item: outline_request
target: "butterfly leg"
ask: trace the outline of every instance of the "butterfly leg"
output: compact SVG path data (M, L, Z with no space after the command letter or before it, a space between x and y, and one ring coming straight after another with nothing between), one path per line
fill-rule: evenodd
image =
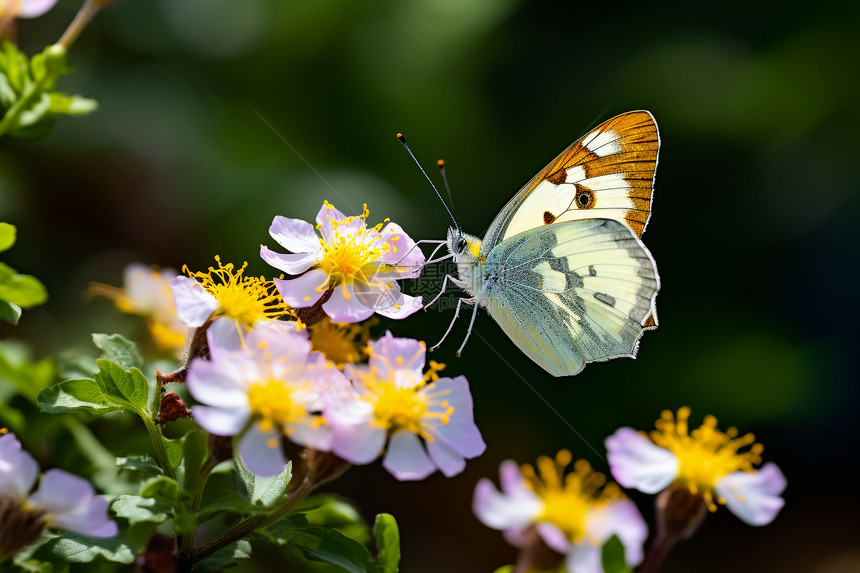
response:
M423 243L430 244L436 244L437 246L433 253L434 255L438 250L438 249L445 245L447 241L441 240L418 240L399 260L392 264L392 266L396 266L410 254L414 249L418 248L418 245ZM433 255L430 256L431 260Z
M459 315L460 309L463 302L465 302L468 304L474 304L474 299L459 298L458 301L453 318L448 328L438 343L429 349L431 352L440 346L450 333Z
M447 284L449 279L456 284L457 279L450 275L445 275L443 280L443 284L440 291L428 304L423 307L423 310L426 311L430 307L437 302L440 297L446 292Z
M470 321L466 335L459 349L457 350L456 355L459 358L471 334L477 313L479 306L477 303L477 297L472 299L460 299L460 301L464 301L468 304L474 304L474 309Z

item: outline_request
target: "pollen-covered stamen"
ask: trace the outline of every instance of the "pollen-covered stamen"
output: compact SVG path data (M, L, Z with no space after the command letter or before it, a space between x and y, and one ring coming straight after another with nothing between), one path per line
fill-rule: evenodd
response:
M216 255L215 259L219 268L209 267L208 272L191 272L185 265L183 271L193 278L219 302L219 308L216 314L233 319L240 323L250 326L264 320L274 320L291 314L291 309L285 304L272 281L268 281L263 277L253 277L243 276L247 265L246 261L237 271L232 263L222 264L220 257Z
M251 412L259 418L259 429L264 432L268 432L276 427L282 429L286 436L293 432L290 425L305 421L309 414L305 404L296 399L296 393L309 390L309 385L300 383L286 382L282 380L267 380L252 384L248 391L248 400Z
M713 416L707 415L699 428L688 432L688 421L691 411L689 407L683 407L677 411L677 418L668 410L662 412L661 417L655 424L656 430L649 434L654 443L671 451L677 456L679 463L679 471L677 482L684 484L694 494L701 495L711 511L715 511L718 503L725 503L722 499L713 499L717 481L730 474L739 471L753 472L754 465L760 463L763 446L755 441L754 435L750 433L738 437L738 430L732 426L724 433L717 429L717 419ZM746 447L750 447L745 452L738 451Z
M578 543L584 539L598 546L600 541L587 539L586 516L589 509L605 505L611 501L624 496L615 483L606 484L606 476L593 470L586 460L578 460L574 465L574 470L565 476L564 471L573 458L568 450L560 450L554 459L544 456L537 460L537 473L531 465L525 464L520 468L528 486L544 501L544 510L538 520L553 524L561 530L572 543Z
M310 339L314 350L322 352L325 357L333 362L341 369L348 363L356 363L362 361L368 354L367 343L370 337L370 328L378 322L375 318L361 323L336 323L327 318L313 326L310 330Z

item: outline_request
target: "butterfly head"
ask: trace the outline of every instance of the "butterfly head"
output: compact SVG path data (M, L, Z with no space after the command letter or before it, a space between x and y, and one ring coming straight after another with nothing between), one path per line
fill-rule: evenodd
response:
M458 227L450 227L447 234L447 246L454 259L458 263L462 262L471 263L483 259L480 253L481 245L481 241L478 237L462 232Z

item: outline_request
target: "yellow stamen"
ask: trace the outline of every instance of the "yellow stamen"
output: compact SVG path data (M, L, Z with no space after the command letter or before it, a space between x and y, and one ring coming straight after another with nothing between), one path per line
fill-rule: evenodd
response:
M738 438L738 430L732 426L724 433L717 429L717 419L710 415L706 416L700 427L688 433L688 421L691 411L689 407L683 407L678 410L676 417L668 410L662 412L661 417L655 424L656 429L650 433L651 440L656 444L673 452L679 460L679 474L676 482L686 485L691 493L701 495L711 511L715 511L718 503L723 503L723 500L714 498L716 483L728 474L739 471L753 471L753 466L761 462L762 445L755 442L754 434L748 433ZM738 450L749 446L748 450L742 452Z
M248 391L248 399L250 408L253 414L260 417L260 430L266 432L277 426L283 428L288 433L290 424L298 423L308 416L308 412L305 406L293 399L293 393L303 385L276 380L271 380L253 384Z
M326 318L310 328L310 339L314 349L323 353L326 358L334 362L338 368L343 369L345 364L362 362L367 355L366 346L370 336L370 328L378 322L375 317L362 323L335 323Z
M292 316L292 311L281 298L272 281L268 281L263 277L244 277L247 261L236 272L232 263L222 264L220 257L216 255L215 259L219 268L209 267L208 272L191 272L186 265L182 269L218 300L219 308L215 314L231 318L250 327L263 320L273 320L286 316Z
M586 460L578 460L574 465L574 470L565 476L564 471L573 458L568 450L560 450L554 459L544 456L537 460L537 473L531 465L526 464L521 467L521 471L526 480L527 485L544 501L544 511L538 519L555 525L575 544L585 539L594 545L600 544L599 540L586 539L586 516L589 509L604 506L610 502L624 497L619 487L613 483L606 484L606 479L604 475L593 470Z
M186 335L186 328L181 325L164 323L153 320L149 320L148 325L150 333L155 343L160 349L167 350L180 348L185 345Z

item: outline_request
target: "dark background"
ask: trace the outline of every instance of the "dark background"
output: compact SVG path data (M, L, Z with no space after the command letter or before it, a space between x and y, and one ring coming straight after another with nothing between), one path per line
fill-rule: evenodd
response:
M474 518L470 509L473 486L482 475L497 479L497 464L508 457L526 463L565 446L603 471L608 466L517 377L519 372L603 456L602 440L622 424L648 430L662 409L691 405L695 424L707 413L756 436L787 476L786 506L773 524L761 529L745 525L724 509L709 517L697 536L674 551L664 571L770 571L835 573L860 570L858 542L856 371L857 216L859 3L718 3L443 1L124 0L99 16L69 53L76 72L61 82L63 90L96 98L102 107L90 118L62 118L45 141L0 143L0 218L18 225L19 243L3 260L44 280L52 298L46 306L27 312L20 326L0 333L31 340L40 356L70 346L87 347L90 331L135 333L135 321L120 316L106 302L83 302L81 293L91 279L119 285L123 264L133 261L204 269L218 253L227 261L249 261L253 272L273 274L256 254L274 214L311 219L325 198L349 214L367 202L373 223L390 216L416 238L443 238L450 220L393 135L402 130L428 169L439 155L447 160L457 210L466 229L480 235L511 195L559 151L598 122L630 109L650 109L659 123L662 141L653 216L644 238L661 271L660 328L644 337L639 358L590 366L575 379L552 379L520 353L486 315L479 316L475 330L510 361L510 369L476 336L459 361L452 356L465 331L465 319L434 358L448 363L447 374L468 376L488 451L453 480L436 475L420 483L399 483L379 465L355 468L327 489L351 496L366 517L388 510L401 522L405 572L484 572L514 560L515 550ZM80 3L63 0L47 17L19 25L20 44L31 54L58 38ZM450 319L452 296L446 308L379 327L435 343ZM269 554L242 571L269 571L278 558ZM632 494L649 518L651 498ZM435 287L429 279L410 288L428 293Z

